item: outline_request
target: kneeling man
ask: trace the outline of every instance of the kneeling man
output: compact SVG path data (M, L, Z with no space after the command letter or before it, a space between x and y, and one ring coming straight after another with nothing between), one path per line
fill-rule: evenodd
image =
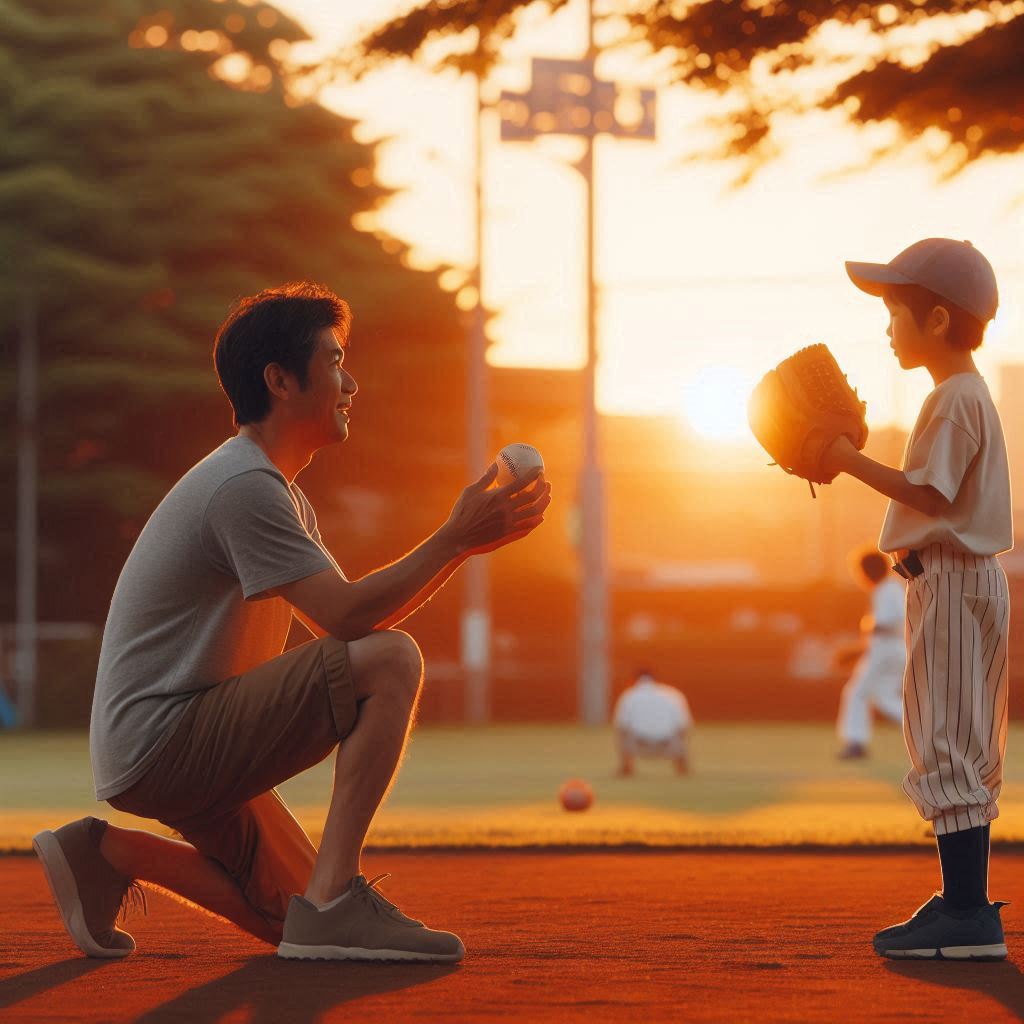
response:
M463 560L527 536L542 520L551 489L536 473L505 487L492 487L496 466L463 491L445 523L414 550L382 569L350 582L324 546L312 507L293 480L320 448L346 440L356 383L344 365L351 317L346 303L321 286L298 283L242 299L219 330L214 353L217 372L239 431L185 474L152 514L121 572L104 632L90 728L91 755L97 798L124 812L158 820L182 837L183 842L86 818L33 839L65 926L83 953L99 957L125 957L136 944L117 924L123 906L139 893L136 880L157 884L229 920L293 958L459 961L465 951L458 937L406 916L360 873L364 837L401 761L422 680L421 653L410 635L393 628L433 595ZM319 851L309 840L274 787L323 760L337 746L333 787ZM293 615L300 618L317 638L282 654Z

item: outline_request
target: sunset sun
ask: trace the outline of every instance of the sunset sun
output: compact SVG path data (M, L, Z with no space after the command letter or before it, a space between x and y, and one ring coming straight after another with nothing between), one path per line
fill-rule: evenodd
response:
M746 409L747 401L755 382L750 376L733 366L719 364L706 366L697 371L684 386L682 396L682 415L689 426L703 438L712 441L736 441L749 434Z

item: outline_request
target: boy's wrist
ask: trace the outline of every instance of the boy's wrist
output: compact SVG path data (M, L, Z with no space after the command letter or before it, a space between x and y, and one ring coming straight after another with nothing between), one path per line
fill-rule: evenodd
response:
M837 473L846 472L859 452L846 435L841 435L831 443L825 454L825 466L829 471Z

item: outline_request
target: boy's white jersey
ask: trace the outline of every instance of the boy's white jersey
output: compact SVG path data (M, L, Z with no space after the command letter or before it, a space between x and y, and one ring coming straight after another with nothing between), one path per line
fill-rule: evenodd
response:
M999 416L985 380L976 373L960 373L947 378L928 395L907 443L902 468L910 483L932 486L953 504L944 515L930 517L894 500L889 503L879 542L880 549L889 553L904 549L921 549L934 542L979 555L994 555L1012 548L1012 519L1009 471L1005 442Z

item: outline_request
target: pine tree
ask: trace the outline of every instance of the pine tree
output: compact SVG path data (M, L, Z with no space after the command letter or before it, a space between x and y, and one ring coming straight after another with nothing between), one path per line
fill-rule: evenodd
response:
M41 618L102 620L116 575L144 519L177 476L233 432L228 403L217 387L211 361L213 333L236 298L288 280L313 279L332 287L349 301L356 316L348 362L360 385L350 442L324 460L313 478L326 538L357 545L363 563L392 557L443 520L463 481L464 347L459 313L434 276L405 267L401 244L354 230L352 218L382 202L388 193L373 184L374 150L353 138L353 123L312 102L297 102L289 90L285 64L289 45L306 37L300 26L267 4L168 0L158 9L141 0L0 0L0 337L4 342L5 473L13 481L15 366L19 311L28 300L37 312L40 357ZM343 486L363 494L395 493L388 512L364 537L345 528ZM10 486L4 532L5 564L13 568L13 491ZM13 586L7 586L0 621L13 616ZM418 490L417 502L401 501L402 488Z

